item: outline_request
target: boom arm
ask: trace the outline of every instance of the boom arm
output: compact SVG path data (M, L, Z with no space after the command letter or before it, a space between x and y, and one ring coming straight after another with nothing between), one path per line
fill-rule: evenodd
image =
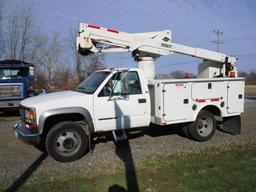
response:
M236 67L236 58L232 56L228 56L225 54L207 50L203 49L186 46L178 44L171 42L171 30L166 30L157 32L139 33L127 33L119 31L112 29L81 23L79 31L79 35L77 38L77 48L80 54L85 55L92 53L96 54L99 53L122 52L132 52L132 56L139 62L139 67L143 68L145 73L154 73L154 69L148 69L154 67L154 60L163 55L167 55L175 53L187 55L199 58L219 64L221 64L222 76L237 76ZM155 74L151 74L148 78L152 78ZM140 64L142 61L142 67Z

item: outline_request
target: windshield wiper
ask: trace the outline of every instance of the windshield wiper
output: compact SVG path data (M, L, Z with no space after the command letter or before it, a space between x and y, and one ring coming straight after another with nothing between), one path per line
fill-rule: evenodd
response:
M87 93L86 88L82 87L78 87L73 90L75 91L82 92L83 93L90 94L90 92L88 92Z

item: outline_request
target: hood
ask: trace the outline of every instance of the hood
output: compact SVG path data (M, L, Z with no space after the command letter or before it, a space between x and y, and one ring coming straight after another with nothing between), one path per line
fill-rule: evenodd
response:
M72 91L62 91L64 92L59 92L46 94L37 96L31 97L22 101L20 104L25 107L31 107L36 108L36 112L39 116L42 112L54 109L70 107L82 107L87 109L92 107L93 103L93 95L90 95L83 93Z

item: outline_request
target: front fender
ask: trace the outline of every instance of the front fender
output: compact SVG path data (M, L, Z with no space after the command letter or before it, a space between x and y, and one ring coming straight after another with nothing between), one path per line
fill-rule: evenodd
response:
M88 123L90 131L92 134L94 131L94 126L91 115L90 114L88 110L84 108L80 107L64 107L66 108L61 108L49 110L42 113L39 118L39 132L40 134L43 133L43 130L46 119L52 116L56 115L73 114L81 114L85 119Z

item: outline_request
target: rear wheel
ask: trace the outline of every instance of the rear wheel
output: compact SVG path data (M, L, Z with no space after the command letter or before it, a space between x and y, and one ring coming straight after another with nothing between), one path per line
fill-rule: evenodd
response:
M182 127L182 131L185 137L190 138L191 138L191 137L188 130L188 125L183 125Z
M203 110L199 112L199 113L197 116L196 121L193 122L188 125L188 130L189 136L193 139L197 141L206 141L210 139L211 139L215 132L216 128L216 121L214 116L211 112Z
M68 162L77 160L83 156L88 149L89 145L89 137L88 135L79 124L72 122L62 122L53 126L48 133L46 139L46 147L47 151L53 159L63 162Z

